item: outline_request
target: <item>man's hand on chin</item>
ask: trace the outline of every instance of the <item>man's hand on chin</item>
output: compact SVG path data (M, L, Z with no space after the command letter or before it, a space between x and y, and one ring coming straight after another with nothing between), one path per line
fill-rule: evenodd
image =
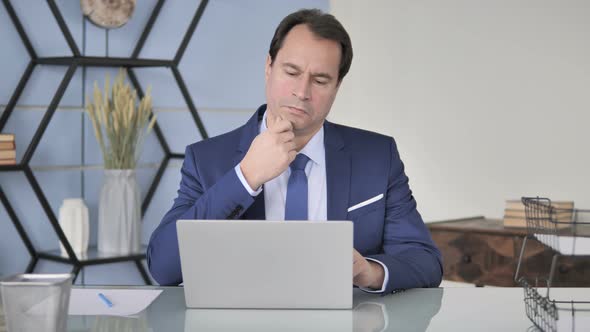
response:
M353 284L359 287L368 288L377 290L381 289L384 281L384 270L382 266L378 263L371 261L366 260L356 249L353 249Z

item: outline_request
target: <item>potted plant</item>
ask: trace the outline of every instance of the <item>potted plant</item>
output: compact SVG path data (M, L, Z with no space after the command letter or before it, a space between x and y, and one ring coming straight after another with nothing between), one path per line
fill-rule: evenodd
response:
M140 235L141 205L139 189L136 178L136 166L144 139L154 126L156 118L152 111L151 86L147 90L146 94L137 104L137 92L125 81L126 73L122 68L118 73L111 90L109 74L107 75L103 93L98 87L98 83L94 84L93 103L87 97L86 106L86 111L92 122L94 132L104 159L104 177L100 195L98 214L98 251L105 252L123 254L140 251Z

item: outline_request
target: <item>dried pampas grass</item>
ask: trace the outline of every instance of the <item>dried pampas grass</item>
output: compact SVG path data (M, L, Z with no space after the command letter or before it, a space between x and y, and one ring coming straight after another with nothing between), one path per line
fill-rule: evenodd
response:
M110 87L110 78L108 74L105 81L104 94L99 90L97 82L94 83L94 100L92 104L87 96L86 111L92 122L95 135L100 147L104 160L104 168L109 169L134 169L138 159L145 136L151 131L157 118L152 112L151 87L148 87L145 95L136 107L137 92L125 81L126 71L122 68L116 77L111 92Z

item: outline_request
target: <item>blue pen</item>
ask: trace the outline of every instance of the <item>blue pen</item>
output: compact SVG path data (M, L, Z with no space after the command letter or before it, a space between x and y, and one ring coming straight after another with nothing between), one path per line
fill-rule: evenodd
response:
M106 304L109 308L113 306L112 302L103 294L102 293L98 293L99 298Z

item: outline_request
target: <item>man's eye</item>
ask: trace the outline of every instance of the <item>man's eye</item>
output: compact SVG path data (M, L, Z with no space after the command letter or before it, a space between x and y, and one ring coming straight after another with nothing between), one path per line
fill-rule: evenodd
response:
M288 76L296 76L296 72L286 72Z
M321 85L325 85L328 83L325 81L319 80L315 80L316 84Z

